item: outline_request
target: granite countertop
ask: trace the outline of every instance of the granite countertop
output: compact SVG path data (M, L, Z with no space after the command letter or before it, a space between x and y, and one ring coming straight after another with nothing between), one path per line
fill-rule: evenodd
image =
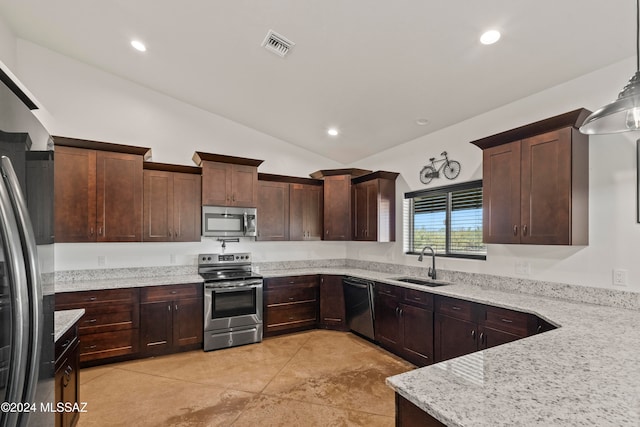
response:
M405 287L535 314L555 325L558 329L388 378L387 384L406 399L449 426L577 426L589 425L608 426L640 426L640 327L640 311L569 301L457 283L442 287L430 288L392 280L402 275L344 267L327 267L261 271L264 278L308 274L329 274L350 275ZM121 279L79 282L56 282L56 292L165 284L203 282L198 275L153 278Z
M75 309L71 310L60 310L54 312L54 341L56 342L84 315L85 311L84 309Z
M75 280L61 281L56 279L55 286L55 293L69 292L99 290L136 287L199 283L203 283L202 277L197 274L187 274L185 275L175 275L147 277L131 277L111 279L98 278L94 279Z

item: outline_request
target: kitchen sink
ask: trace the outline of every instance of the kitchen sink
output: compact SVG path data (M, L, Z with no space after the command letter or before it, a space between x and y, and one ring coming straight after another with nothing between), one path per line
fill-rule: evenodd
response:
M412 277L401 277L397 278L392 278L389 280L394 280L402 282L420 285L430 287L436 287L448 285L451 283L447 282L437 281L429 279L424 279Z

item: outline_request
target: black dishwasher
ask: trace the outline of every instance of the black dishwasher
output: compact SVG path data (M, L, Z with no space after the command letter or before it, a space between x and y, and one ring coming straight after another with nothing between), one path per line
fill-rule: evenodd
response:
M374 331L374 299L373 292L374 282L368 280L352 277L345 277L343 283L346 312L346 322L350 330L370 339L374 340L375 336Z

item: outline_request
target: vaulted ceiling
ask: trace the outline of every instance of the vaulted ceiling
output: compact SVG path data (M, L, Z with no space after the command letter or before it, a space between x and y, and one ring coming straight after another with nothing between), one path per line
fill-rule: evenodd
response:
M186 1L164 0L0 0L0 14L17 36L296 145L346 164L634 55L635 43L635 3L630 0L593 1L575 0L449 0L445 1L405 0L190 0ZM270 28L296 43L284 59L260 46ZM481 32L493 28L502 31L500 42L486 47L478 42ZM131 38L143 41L149 50L141 54L130 47ZM335 138L326 134L327 129L334 126L341 132ZM427 125L419 126L416 119L428 119Z

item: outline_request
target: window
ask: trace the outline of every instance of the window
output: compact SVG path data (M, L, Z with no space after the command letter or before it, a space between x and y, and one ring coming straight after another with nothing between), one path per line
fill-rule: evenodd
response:
M407 193L405 193L405 252L413 254L420 253L423 247L427 245L433 246L438 255L456 257L486 259L486 247L482 240L482 181L473 181L466 183Z

